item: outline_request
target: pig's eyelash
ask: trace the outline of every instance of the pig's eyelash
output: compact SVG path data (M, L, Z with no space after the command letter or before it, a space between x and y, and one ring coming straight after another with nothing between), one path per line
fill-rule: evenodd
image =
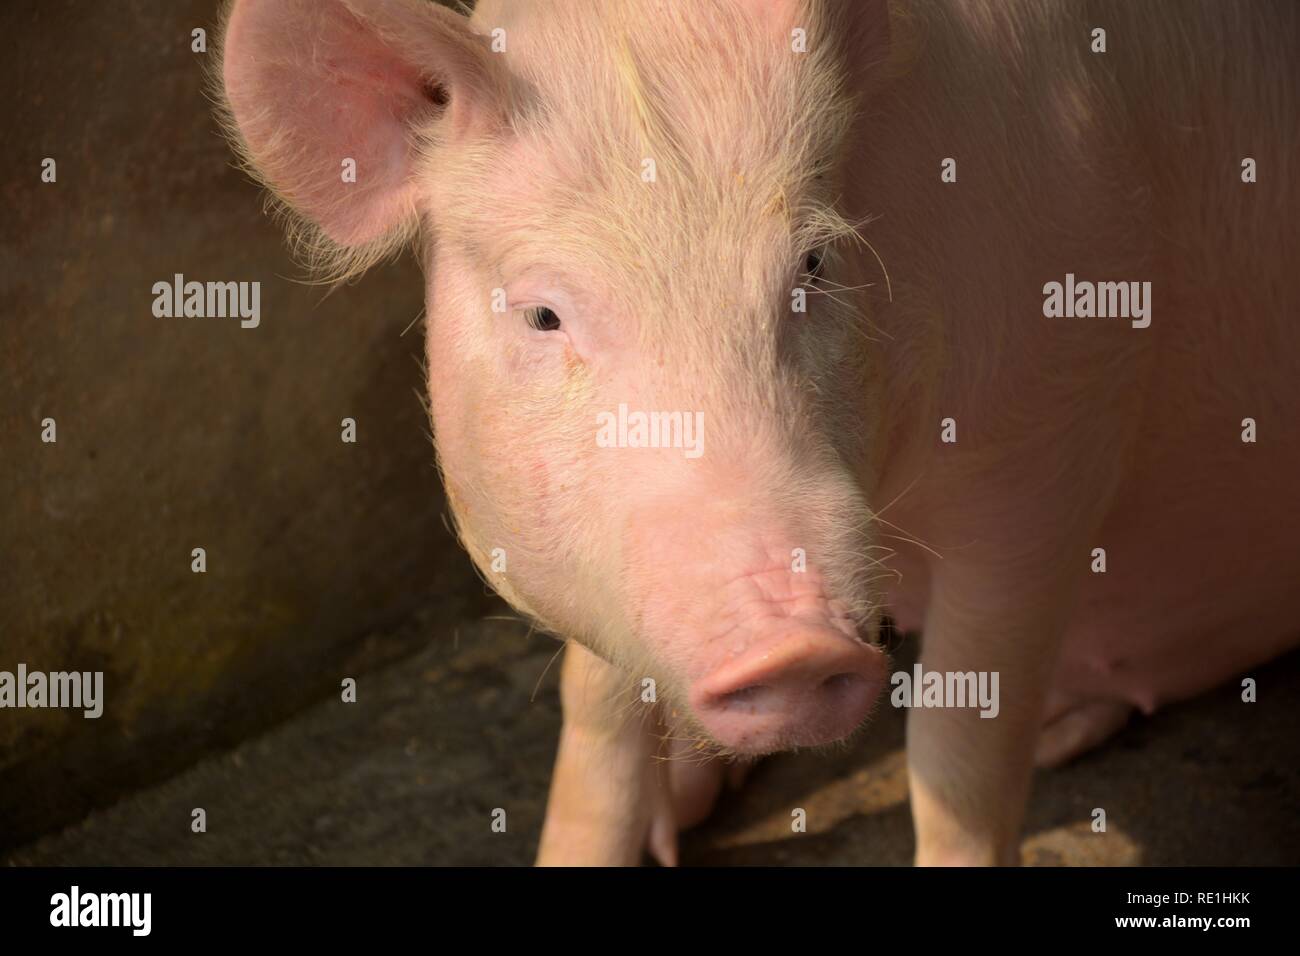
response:
M855 223L847 220L830 204L816 202L806 204L800 209L797 217L798 225L795 231L795 239L799 247L807 249L827 247L839 242L855 242L861 239L859 228L870 220Z

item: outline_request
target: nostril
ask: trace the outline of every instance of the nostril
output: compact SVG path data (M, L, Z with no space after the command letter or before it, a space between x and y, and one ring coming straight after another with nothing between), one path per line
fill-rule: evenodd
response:
M826 690L833 693L841 693L845 691L855 689L866 683L860 675L848 672L831 675L822 682L821 687Z
M755 714L782 707L804 698L806 694L821 696L837 701L849 699L866 687L868 682L860 675L850 672L839 672L817 682L799 680L779 681L774 684L766 683L753 683L726 693L713 696L708 705L713 709L742 713Z
M764 684L753 684L720 696L716 700L716 705L722 708L753 711L757 709L770 689Z

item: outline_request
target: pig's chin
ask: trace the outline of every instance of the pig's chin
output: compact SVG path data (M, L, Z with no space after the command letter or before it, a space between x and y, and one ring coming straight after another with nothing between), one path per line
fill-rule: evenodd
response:
M887 683L888 663L883 650L859 639L852 626L843 621L790 618L770 624L744 641L742 649L727 652L688 684L687 703L690 730L722 754L760 755L798 748L825 745L844 739L865 723Z

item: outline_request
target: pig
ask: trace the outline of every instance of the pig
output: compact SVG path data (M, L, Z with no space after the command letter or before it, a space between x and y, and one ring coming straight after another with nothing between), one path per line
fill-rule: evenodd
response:
M1012 865L1035 766L1059 764L1101 743L1131 719L1241 675L1298 643L1300 327L1295 311L1300 11L1293 3L802 0L482 0L470 17L420 0L236 0L227 11L217 84L226 124L247 167L271 192L304 259L324 277L342 281L409 246L425 268L430 412L447 499L463 544L488 581L520 612L565 643L560 692L564 718L538 856L539 864L676 863L679 833L708 815L722 786L761 755L841 741L864 725L892 685L882 617L920 634L925 671L998 675L997 716L959 706L908 711L908 774L918 865ZM700 423L686 448L680 422Z

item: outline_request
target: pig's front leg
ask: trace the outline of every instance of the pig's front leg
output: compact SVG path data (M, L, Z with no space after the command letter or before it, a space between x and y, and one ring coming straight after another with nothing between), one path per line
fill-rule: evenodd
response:
M1024 575L986 572L949 566L936 579L924 626L921 659L924 672L998 673L997 714L982 718L978 707L915 708L908 714L908 763L918 865L1018 865L1020 826L1030 787L1035 748L1048 688L1069 604L1069 589L1043 581L1027 586Z
M564 719L538 855L537 865L638 865L641 861L656 804L658 738L653 715L640 713L630 701L628 676L575 643L567 643L560 682Z

